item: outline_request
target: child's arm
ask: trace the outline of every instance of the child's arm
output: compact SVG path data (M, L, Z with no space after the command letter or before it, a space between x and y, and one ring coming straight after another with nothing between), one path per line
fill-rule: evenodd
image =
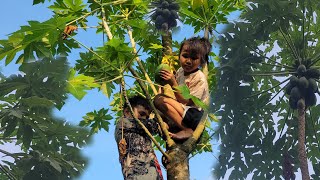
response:
M192 100L190 99L184 99L180 92L177 90L175 90L175 87L179 86L176 80L174 74L170 72L165 70L161 70L163 71L160 71L160 77L167 81L172 88L174 89L174 93L176 97L177 101L183 104L187 104L188 105L193 104Z

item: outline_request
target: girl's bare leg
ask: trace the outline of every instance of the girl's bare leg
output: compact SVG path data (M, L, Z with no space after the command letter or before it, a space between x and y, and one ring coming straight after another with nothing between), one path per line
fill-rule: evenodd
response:
M170 133L171 137L174 139L185 139L191 136L193 132L193 130L182 125L182 118L184 110L184 109L180 103L173 99L162 96L160 95L155 97L155 105L159 111L160 111L175 123L175 124L182 130L176 133Z

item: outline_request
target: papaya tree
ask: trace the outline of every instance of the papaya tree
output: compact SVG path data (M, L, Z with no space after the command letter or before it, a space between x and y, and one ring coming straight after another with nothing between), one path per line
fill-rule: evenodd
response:
M2 179L70 179L79 176L84 169L87 162L86 158L80 154L80 149L90 141L89 131L83 128L71 126L70 124L54 116L52 112L54 107L61 108L65 102L67 96L66 86L67 74L69 69L67 59L63 58L53 59L49 58L45 58L35 62L26 62L22 63L19 69L23 74L14 74L8 77L2 76L0 82L0 98L1 102L0 107L1 136L0 142L6 146L13 147L17 147L18 151L14 151L11 147L7 150L1 149L0 152L6 156L8 160L2 162L0 167Z
M172 69L176 68L179 43L173 40L174 31L178 22L193 27L195 34L205 33L206 38L214 41L213 31L218 23L227 23L227 16L232 12L243 7L243 0L225 0L221 1L211 0L189 0L185 1L161 0L156 1L128 0L90 0L86 1L78 0L56 0L48 7L53 13L52 18L44 22L30 21L28 25L22 26L20 30L12 33L7 39L0 42L0 59L9 64L14 60L18 63L25 63L35 61L43 62L43 58L51 58L68 57L76 49L81 47L83 51L79 54L80 58L68 72L68 78L66 82L66 90L80 101L86 94L86 90L97 89L113 100L109 108L91 112L80 122L80 126L91 127L91 135L102 129L109 131L110 118L115 119L121 116L123 103L127 102L128 95L135 93L141 94L147 98L155 113L155 118L160 125L165 142L159 136L155 137L150 136L156 146L161 152L166 160L164 164L167 170L168 179L189 179L189 155L213 150L210 143L210 122L215 119L212 109L207 108L206 112L197 128L189 139L183 142L176 142L171 139L161 117L157 112L153 104L152 100L158 91L159 84L154 82L154 69L166 61ZM78 29L96 28L96 33L101 37L102 47L88 47L77 39ZM215 87L215 70L213 59L207 64L210 70L208 79L212 91ZM187 89L182 89L182 93L187 97L191 97ZM34 4L42 3L46 0L34 0ZM88 25L91 19L95 23L93 27ZM186 37L194 36L191 34Z
M320 175L320 168L319 163L320 151L318 135L319 127L319 104L317 104L320 72L318 34L319 26L317 20L319 1L292 0L286 1L268 1L257 0L248 2L248 6L241 14L242 21L231 25L226 29L221 38L221 62L217 92L220 111L222 117L217 134L222 143L219 161L215 167L215 176L224 177L228 169L232 169L229 179L245 179L249 177L253 179L308 179L312 178L317 179ZM315 171L312 175L309 171L310 167ZM301 173L297 173L299 169Z

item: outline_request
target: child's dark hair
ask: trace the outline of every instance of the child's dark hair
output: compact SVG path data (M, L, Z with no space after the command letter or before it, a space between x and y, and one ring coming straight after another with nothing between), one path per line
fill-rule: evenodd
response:
M143 106L144 108L150 112L151 112L151 105L150 107L149 103L146 98L145 98L140 95L136 95L131 97L130 96L129 101L132 107L133 108L139 105ZM123 110L129 107L127 103L125 103L123 107Z
M195 55L200 54L201 58L201 64L203 64L208 63L209 59L209 54L211 50L212 47L211 44L207 38L193 37L182 42L181 47L180 45L180 50L179 55L181 52L182 48L184 45L188 45L189 47L188 46L191 55L193 54Z

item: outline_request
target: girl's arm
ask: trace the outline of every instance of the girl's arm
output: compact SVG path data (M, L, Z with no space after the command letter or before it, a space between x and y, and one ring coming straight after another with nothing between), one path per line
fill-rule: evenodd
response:
M160 77L167 81L174 91L175 96L178 102L183 103L181 104L192 105L193 103L191 99L184 99L180 92L174 88L179 86L176 80L174 74L169 71L163 70L161 71L160 72Z

